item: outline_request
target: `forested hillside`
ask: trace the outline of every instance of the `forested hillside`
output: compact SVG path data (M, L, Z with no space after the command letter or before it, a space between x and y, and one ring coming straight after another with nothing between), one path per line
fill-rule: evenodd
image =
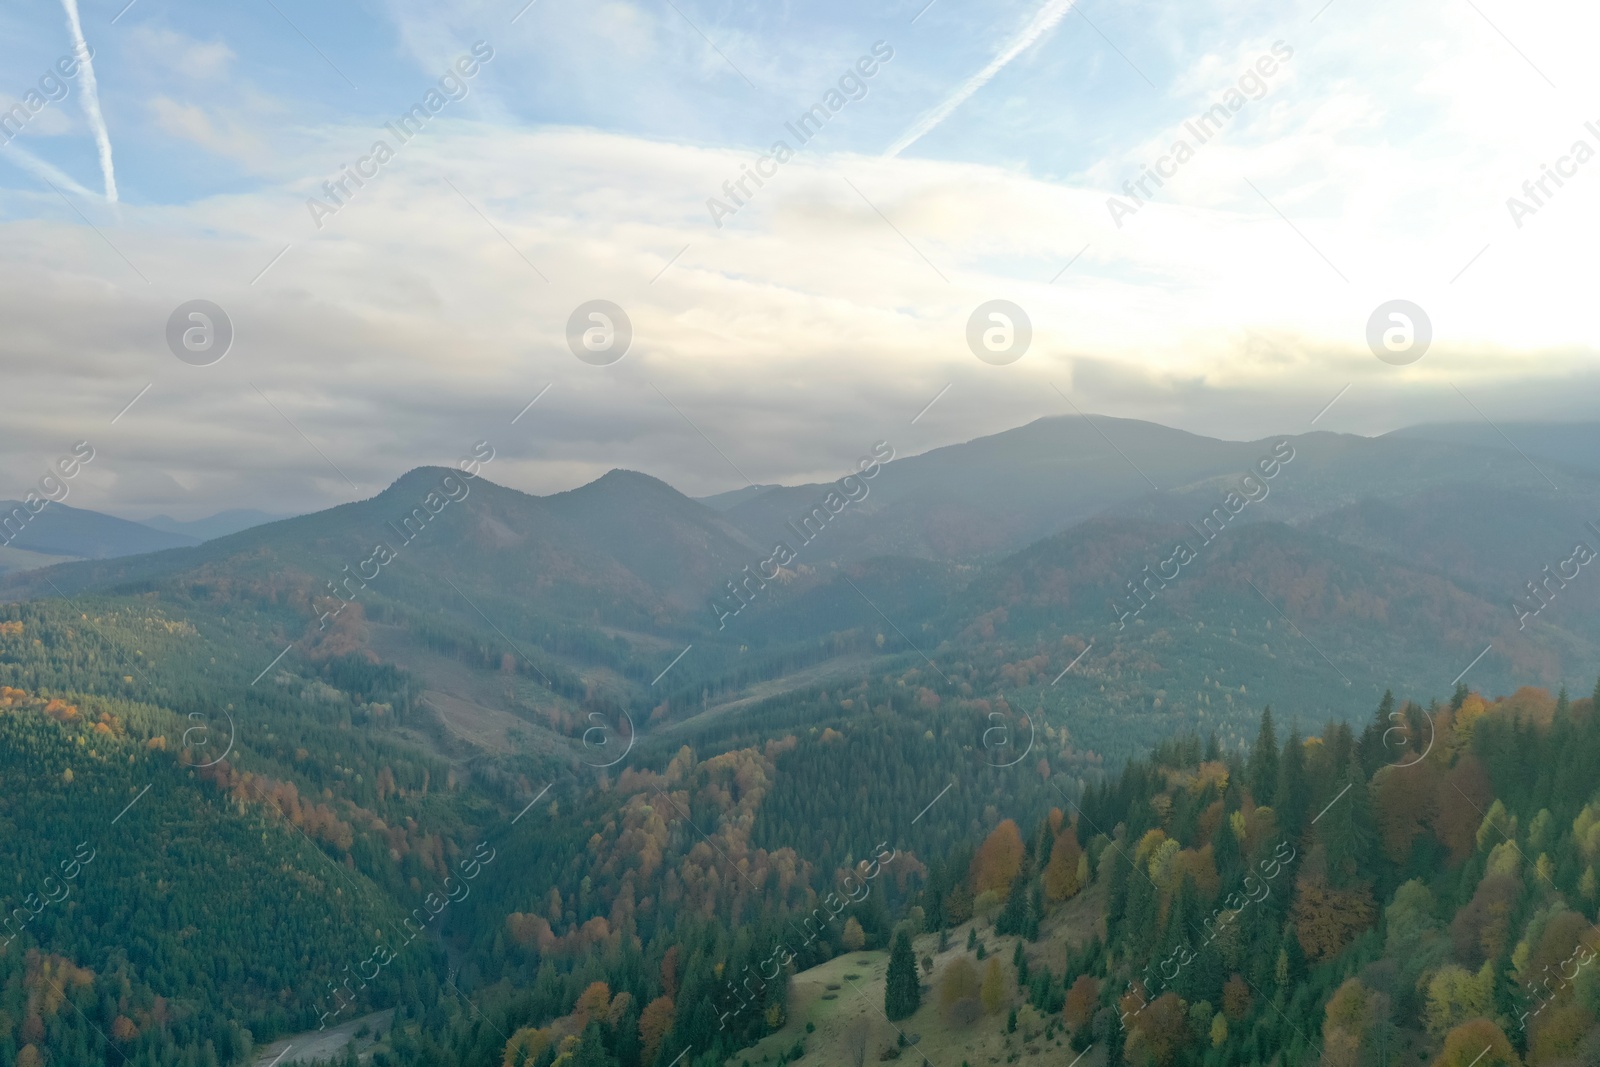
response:
M710 1067L906 1058L950 1066L1079 1056L1083 1067L1358 1064L1594 1064L1599 996L1587 966L1600 870L1600 732L1592 700L1549 695L1600 661L1582 577L1546 593L1521 627L1506 584L1572 554L1568 501L1521 487L1512 459L1429 448L1383 492L1350 499L1369 444L1320 434L1196 453L1197 480L1146 498L1097 489L1121 505L997 559L917 553L842 561L833 550L780 564L749 526L756 492L721 513L645 476L618 471L581 490L541 499L439 469L416 470L373 499L148 556L83 562L22 575L0 611L1 1064L262 1064L316 1047L384 1067ZM960 453L930 458L904 489L852 514L890 539L927 506L931 471L960 469ZM1464 477L1488 474L1496 512L1473 522ZM1213 475L1206 465L1245 447L1261 476ZM1581 468L1557 473L1581 500L1592 476ZM875 472L872 494L892 487L898 462Z
M1225 752L1214 741L1174 740L1081 797L1022 784L1024 793L1055 805L1037 816L1025 805L986 808L967 844L922 854L882 848L870 785L857 797L818 797L849 762L850 735L792 740L699 763L681 752L663 776L629 775L585 847L572 833L577 899L556 887L533 911L512 913L499 937L512 968L466 1012L448 1007L418 1018L416 1033L451 1032L443 1043L397 1034L393 1063L495 1063L493 1033L504 1032L503 1064L667 1064L688 1048L685 1063L762 1062L736 1050L766 1031L788 1034L777 1045L798 1062L852 1062L849 1041L789 1018L789 977L834 957L915 940L928 957L897 990L892 952L877 1028L884 1053L951 1063L993 1034L1010 1059L1087 1054L1084 1063L1161 1065L1426 1063L1444 1067L1593 1064L1600 1053L1600 980L1594 972L1600 797L1591 775L1600 751L1595 704L1528 689L1494 702L1461 688L1448 704L1423 707L1386 697L1364 731L1334 723L1317 736L1280 735L1270 709L1249 749ZM752 838L822 843L789 820L801 795L807 825L865 845L832 850L842 907L828 922L796 923L824 900L806 891L804 849L751 850ZM668 929L647 916L663 898L714 922ZM1056 920L1084 898L1095 921L1074 935ZM871 735L883 776L897 774L899 745ZM934 1029L942 1045L906 1048L896 1035ZM689 857L673 864L675 838L689 829ZM852 869L861 903L846 901Z

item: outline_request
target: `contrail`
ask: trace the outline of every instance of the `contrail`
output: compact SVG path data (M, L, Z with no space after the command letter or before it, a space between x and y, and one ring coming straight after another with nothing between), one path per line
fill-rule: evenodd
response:
M74 42L76 54L81 64L81 82L84 108L97 142L100 164L104 178L106 199L111 203L118 200L109 136L99 104L96 82L89 50L82 32L76 0L62 0Z
M987 83L1016 57L1057 24L1071 9L1076 0L1047 0L1026 27L984 68L965 82L952 94L938 105L923 114L885 153L885 157L894 157L936 127L957 108Z
M58 168L14 144L0 144L0 153L23 169L38 177L80 197L93 200L99 195L84 187Z

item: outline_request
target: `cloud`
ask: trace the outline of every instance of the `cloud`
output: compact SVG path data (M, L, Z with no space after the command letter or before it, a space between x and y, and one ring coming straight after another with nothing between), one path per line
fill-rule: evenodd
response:
M496 479L539 493L563 489L624 465L701 494L742 484L718 448L758 481L836 478L871 440L886 436L905 454L1068 411L1052 382L1082 408L1242 439L1300 427L1346 385L1351 387L1317 427L1375 432L1431 419L1475 418L1451 382L1495 419L1586 417L1599 341L1581 235L1600 225L1600 170L1583 169L1517 230L1504 201L1588 132L1493 30L1428 8L1378 14L1335 4L1257 100L1119 230L1108 217L1105 198L1168 149L1186 117L1316 9L1223 16L1201 5L1163 24L1135 57L1162 87L1156 100L1138 83L1129 99L1062 91L1100 61L1120 83L1137 81L1093 33L1062 33L1013 68L1015 99L980 93L941 128L962 159L881 158L838 150L845 144L885 143L911 115L989 59L908 46L851 121L788 162L722 230L710 225L703 200L770 138L774 120L726 69L683 77L692 32L668 9L638 17L651 62L619 79L602 34L548 32L591 11L538 5L506 33L468 100L443 112L317 231L304 204L337 165L366 153L397 101L416 99L458 39L409 30L422 72L395 63L390 87L351 99L317 96L261 64L247 93L233 80L197 85L147 65L119 152L126 172L160 174L159 202L122 203L120 218L83 204L104 240L33 181L0 200L0 367L10 404L0 460L24 473L83 436L104 447L84 503L192 514L235 505L283 511L325 506L355 495L315 450L320 448L369 493L414 464L450 462L474 439L496 442ZM167 353L162 331L174 307L196 297L221 303L236 324L235 349L216 367L190 368ZM615 367L589 367L567 351L565 322L579 304L600 297L623 305L635 325L634 348ZM1365 322L1381 301L1416 300L1433 317L1435 345L1419 364L1390 368L1366 350ZM981 365L966 348L965 323L979 303L1003 297L1024 306L1034 323L1034 347L1011 367ZM1581 33L1516 20L1485 11L1575 98L1591 99ZM776 85L746 52L785 58L803 45L750 31L733 43L704 26L764 90ZM857 23L812 60L825 75L874 35ZM214 156L248 156L254 132L268 157L245 174ZM552 390L513 427L509 419L549 382ZM70 170L71 144L37 148ZM1020 133L994 114L1033 109ZM152 389L113 427L109 420L149 383ZM106 241L154 282L147 289ZM940 88L912 106L913 84Z
M159 62L163 69L176 71L190 78L201 80L214 80L228 74L236 58L235 52L223 41L200 41L173 30L139 24L128 31L134 51Z
M180 103L165 96L158 96L150 101L150 110L159 128L170 135L193 142L217 154L253 166L264 166L270 158L270 149L256 131L231 118L221 117L223 129L219 130L211 115L198 105Z
M318 232L297 195L278 187L165 207L123 204L124 224L106 233L157 285L148 291L89 229L58 209L49 223L9 223L0 250L0 365L18 421L0 456L19 471L86 435L105 457L83 504L196 512L237 505L289 512L356 497L318 448L370 494L413 465L452 462L469 443L488 437L500 452L495 479L535 492L558 491L623 465L699 494L742 484L717 448L758 482L836 477L870 441L886 437L908 453L1068 411L1049 386L1057 382L1080 407L1243 438L1296 427L1351 380L1357 384L1323 424L1338 430L1360 415L1374 430L1463 414L1449 379L1506 418L1582 412L1573 378L1594 354L1594 328L1575 301L1548 328L1563 344L1521 350L1519 320L1540 286L1494 282L1499 301L1444 286L1420 298L1434 313L1440 339L1422 364L1391 369L1366 352L1362 325L1379 295L1331 293L1323 264L1267 209L1152 205L1148 224L1116 243L1098 193L975 164L820 155L793 160L735 225L718 231L705 220L699 198L744 155L578 129L523 130L441 118ZM166 352L162 330L173 307L200 296L223 305L235 325L234 351L212 368L186 367ZM981 365L965 347L965 323L975 306L999 295L1024 305L1035 324L1034 348L1010 368ZM622 304L634 323L634 348L612 368L583 365L566 349L565 322L579 304L600 297ZM1408 246L1378 231L1354 234L1382 258ZM838 177L842 170L903 233L903 240ZM362 145L372 134L363 126L321 136ZM1055 286L1046 283L1086 241L1091 246ZM549 382L552 390L514 426L509 420ZM113 427L109 419L150 382L153 388ZM913 427L909 420L949 382L953 388ZM946 272L947 284L906 245L906 238ZM293 246L257 284L252 280L286 244ZM1469 331L1455 325L1466 314L1487 315Z
M922 115L885 152L886 157L894 157L931 131L968 99L991 80L1014 59L1060 22L1077 0L1046 0L1022 30L1012 38L986 66L969 78L939 104Z

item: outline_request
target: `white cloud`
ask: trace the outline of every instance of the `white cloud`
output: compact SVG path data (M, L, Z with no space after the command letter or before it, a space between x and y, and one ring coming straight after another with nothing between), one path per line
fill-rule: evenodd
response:
M1233 209L1156 203L1121 235L1104 221L1103 195L972 164L820 156L791 162L749 210L719 232L702 215L701 196L743 156L566 128L521 133L460 122L426 131L319 234L293 194L232 195L167 209L124 207L125 227L107 233L157 284L149 291L95 237L62 212L49 224L13 224L0 259L1 368L25 420L11 448L46 453L63 437L106 439L105 504L183 507L185 499L154 499L161 471L184 470L202 500L287 510L356 495L255 392L252 382L368 493L413 464L446 461L479 436L503 445L502 476L532 490L558 490L617 465L646 469L692 492L732 488L740 479L654 390L664 393L758 481L825 475L880 435L910 451L1064 411L1047 383L1071 389L1077 404L1246 436L1292 426L1352 379L1368 397L1407 396L1415 408L1373 428L1461 414L1445 379L1507 398L1499 384L1518 377L1562 381L1592 360L1596 328L1588 316L1544 292L1551 279L1515 281L1479 265L1497 300L1470 286L1406 290L1433 312L1440 339L1426 361L1402 370L1379 364L1363 347L1364 318L1389 289L1340 283L1280 219L1244 199ZM185 367L164 350L162 327L173 306L200 296L227 308L238 331L233 353L211 369ZM999 295L1023 304L1035 321L1035 349L1009 369L980 365L964 347L964 324L973 306ZM634 349L614 368L590 368L567 352L562 330L574 307L597 296L621 303L635 324ZM1307 223L1314 238L1351 264L1401 256L1408 242L1364 229L1344 235ZM841 180L846 174L951 281L944 281ZM938 415L910 428L908 419L952 380ZM114 429L108 419L150 380L154 388ZM509 418L549 381L553 390L514 428ZM441 180L446 176L506 235L515 251ZM1086 240L1091 248L1055 286L1045 284ZM257 285L249 281L286 242L294 246ZM653 284L651 280L686 243L689 250Z
M193 142L216 154L254 166L264 166L271 156L269 148L258 132L232 115L219 113L214 120L213 114L198 105L180 103L165 96L158 96L150 101L149 107L158 127L167 134Z
M230 73L237 57L232 48L221 40L201 41L172 29L143 24L128 28L132 53L158 65L163 69L193 79L205 81L216 80Z
M1136 42L1108 18L1101 22L1164 86L1154 94L1119 66L1138 104L1096 124L1102 100L1050 96L1052 62L1014 66L1013 105L1060 109L1108 153L1065 177L1043 179L1045 146L1018 141L1004 158L875 159L820 140L787 165L720 231L709 222L703 201L752 156L722 119L684 105L735 78L710 64L669 86L668 66L716 58L675 14L616 4L607 13L645 69L596 61L615 47L592 39L591 10L536 8L496 40L497 56L461 107L451 106L318 232L303 201L331 172L382 133L370 115L331 126L275 90L140 84L154 129L248 164L259 185L123 207L120 221L83 209L154 284L148 287L48 191L7 195L0 231L0 364L12 413L0 455L24 472L80 436L104 442L103 504L154 510L254 505L279 512L351 498L353 491L255 391L252 382L369 493L415 463L450 461L479 436L496 441L499 477L536 492L565 488L618 465L647 470L693 492L734 488L739 477L656 392L658 388L755 479L827 477L879 436L910 452L1069 410L1049 387L1057 383L1081 406L1239 438L1298 428L1349 382L1352 390L1318 426L1376 431L1435 418L1471 418L1452 381L1495 418L1585 416L1599 339L1582 236L1600 224L1600 159L1566 183L1519 231L1504 201L1586 132L1569 99L1596 99L1583 48L1595 16L1577 12L1570 28L1485 2L1483 10L1563 88L1558 94L1472 12L1373 8L1339 0L1313 24L1264 7L1182 17L1215 19L1200 45L1175 32ZM1120 230L1110 221L1105 199L1168 146L1176 128L1281 36L1296 49L1264 99L1253 102ZM176 304L200 296L224 305L238 329L233 353L213 368L188 368L165 351L162 327ZM1012 367L982 365L965 349L964 326L976 304L1000 296L1025 306L1035 326L1034 348ZM621 303L635 324L634 350L610 369L578 363L563 340L567 315L593 297ZM1393 369L1366 351L1364 324L1379 302L1414 299L1431 314L1437 339L1422 363ZM427 80L472 34L476 14L419 7L400 37ZM951 71L915 67L931 45L905 46L851 123L892 119L901 87ZM515 117L524 98L596 116L639 107L641 133L534 124ZM705 23L764 89L791 47ZM1074 20L1049 52L1103 46ZM739 99L766 145L772 104ZM984 121L991 93L971 97L959 120ZM508 419L548 382L552 391L513 428ZM108 420L149 381L153 389L113 428ZM949 382L952 390L914 427L908 420ZM809 67L792 101L815 98ZM249 283L286 244L293 246L256 285ZM817 53L814 70L837 70L832 52ZM1166 75L1138 48L1164 52ZM546 39L551 24L583 31Z

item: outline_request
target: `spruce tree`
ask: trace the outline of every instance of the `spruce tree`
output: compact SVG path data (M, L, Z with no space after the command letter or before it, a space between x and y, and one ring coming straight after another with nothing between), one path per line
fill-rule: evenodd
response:
M1271 709L1268 705L1263 711L1259 733L1250 757L1249 766L1250 791L1258 806L1270 806L1273 802L1279 774L1279 752Z
M1025 875L1020 872L1010 885L1009 894L1002 912L995 920L994 929L997 936L1016 935L1023 933L1027 918L1027 903Z
M1386 735L1389 730L1397 725L1397 721L1391 717L1395 707L1392 691L1386 690L1372 721L1365 729L1358 746L1363 769L1368 779L1390 759Z
M1299 728L1295 725L1286 741L1279 765L1278 785L1275 792L1278 830L1283 834L1298 839L1304 821L1309 815L1309 784L1307 780L1304 743Z
M1326 846L1329 883L1340 888L1352 886L1364 880L1364 875L1375 870L1377 836L1368 785L1359 766L1352 762L1347 765L1340 788L1347 791L1340 795L1336 792L1318 826L1319 835Z
M892 1021L909 1017L920 1007L920 988L911 940L907 931L902 929L894 937L886 978L885 995L885 1014Z

